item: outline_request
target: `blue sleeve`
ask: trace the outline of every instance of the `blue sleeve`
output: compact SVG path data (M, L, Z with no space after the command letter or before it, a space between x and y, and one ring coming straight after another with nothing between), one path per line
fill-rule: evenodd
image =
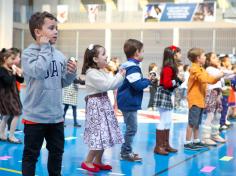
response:
M149 79L145 78L143 78L141 71L141 70L138 66L134 66L136 67L133 67L129 69L127 69L126 74L126 78L131 86L131 87L137 91L141 91L147 87L151 84L151 81Z

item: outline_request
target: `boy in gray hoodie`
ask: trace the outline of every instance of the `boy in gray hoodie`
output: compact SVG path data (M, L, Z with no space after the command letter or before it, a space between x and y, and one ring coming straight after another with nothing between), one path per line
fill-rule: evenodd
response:
M49 151L48 158L48 172L50 176L61 176L61 166L64 149L64 137L62 97L62 88L72 83L76 76L76 63L72 60L67 61L64 55L53 46L56 42L58 34L57 25L57 19L51 14L47 12L37 12L30 17L29 24L29 28L32 36L36 42L30 45L23 51L22 60L22 64L26 85L26 92L25 99L23 103L23 109L24 137L24 147L22 163L22 172L23 176L30 176L35 175L35 170L37 159L39 156L44 139L45 139L47 143L46 147Z

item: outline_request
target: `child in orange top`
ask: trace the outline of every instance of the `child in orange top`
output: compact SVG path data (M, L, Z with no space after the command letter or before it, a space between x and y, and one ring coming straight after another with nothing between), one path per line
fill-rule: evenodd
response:
M205 58L206 60L205 54L203 49L197 48L193 48L188 51L188 56L189 60L193 63L190 69L190 76L188 82L188 87L187 98L189 106L188 123L188 125L186 131L186 141L184 145L185 150L186 149L193 150L197 150L208 146L204 144L200 141L199 136L199 126L201 123L203 109L205 108L205 100L207 84L213 84L217 82L219 79L225 75L222 72L214 77L209 76L208 74L202 66L205 64ZM193 143L191 142L192 134L194 138Z

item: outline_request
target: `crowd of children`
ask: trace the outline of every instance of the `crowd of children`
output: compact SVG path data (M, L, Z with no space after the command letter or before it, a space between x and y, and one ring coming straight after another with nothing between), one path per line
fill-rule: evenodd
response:
M235 96L236 86L235 70L233 70L228 56L218 58L215 53L206 53L202 48L193 48L189 50L187 55L192 65L181 65L181 49L173 45L165 48L163 55L163 61L159 77L156 63L150 64L148 78L144 78L140 65L144 58L143 42L135 39L128 39L124 44L124 52L127 58L127 62L121 64L119 68L109 74L108 59L105 48L98 44L91 44L85 49L82 71L85 76L85 83L77 78L77 61L67 59L54 45L58 37L57 20L52 14L46 12L37 12L31 16L29 23L30 31L35 42L30 45L23 51L22 60L22 70L19 66L19 52L14 49L3 49L0 53L0 113L2 117L0 125L0 140L15 143L22 143L14 135L18 118L23 112L24 136L24 147L22 163L22 175L27 176L34 175L36 164L44 139L46 140L49 153L48 158L48 174L61 176L61 166L64 149L64 121L68 106L72 105L75 127L81 126L76 121L76 111L78 92L77 83L85 84L87 93L86 97L84 141L90 148L86 158L81 165L83 169L93 172L98 172L102 170L111 170L112 166L103 163L103 154L106 149L112 147L116 144L122 144L120 154L121 159L131 161L142 161L142 157L133 151L132 144L138 129L137 113L141 108L144 89L150 86L150 99L148 109L160 112L160 121L156 128L156 144L154 148L154 154L166 155L179 151L170 145L170 133L173 109L178 109L182 106L188 107L188 123L186 131L186 140L183 147L187 150L199 150L208 146L226 142L224 138L220 136L220 130L228 128L229 107L235 112L236 100ZM117 104L123 115L126 129L123 137L116 118L113 104L107 95L110 90L117 90ZM25 81L26 85L26 94L22 107L16 81L21 83ZM6 123L11 116L12 119L9 138L5 133ZM199 130L202 121L203 113L206 117L202 126L202 135ZM64 99L62 102L62 93L64 89ZM175 101L171 100L175 95ZM187 99L188 104L183 99Z

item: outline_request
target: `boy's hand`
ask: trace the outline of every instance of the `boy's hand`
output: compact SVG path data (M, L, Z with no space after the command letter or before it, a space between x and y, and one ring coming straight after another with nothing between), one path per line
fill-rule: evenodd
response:
M119 71L120 74L124 77L126 73L126 70L123 68L122 67Z
M45 36L41 36L39 42L41 44L45 44L49 43L49 38Z
M71 74L75 73L77 69L77 62L76 61L72 61L70 58L69 61L67 63L67 72Z

